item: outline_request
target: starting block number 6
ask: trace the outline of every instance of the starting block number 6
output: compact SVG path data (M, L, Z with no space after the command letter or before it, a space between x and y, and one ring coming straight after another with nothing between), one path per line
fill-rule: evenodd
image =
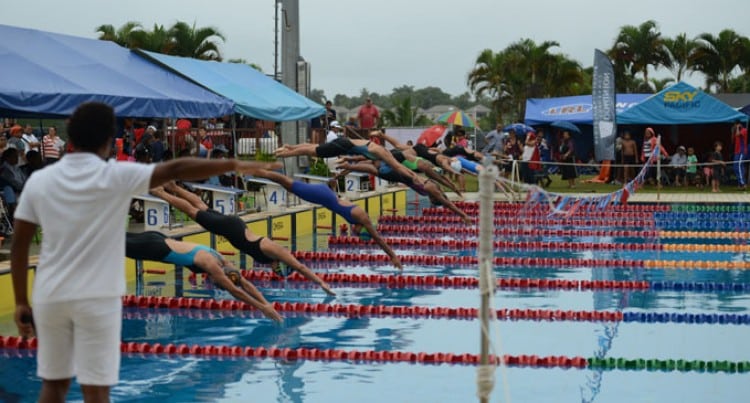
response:
M145 212L146 220L146 224L149 226L161 226L166 225L169 221L169 206L165 204L159 208L161 208L161 215L162 219L160 223L159 219L159 215L160 216L158 208L147 208Z

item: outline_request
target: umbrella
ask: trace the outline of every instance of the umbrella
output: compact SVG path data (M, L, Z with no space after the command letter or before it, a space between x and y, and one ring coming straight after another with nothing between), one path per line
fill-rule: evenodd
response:
M444 134L446 130L446 127L439 125L434 125L423 131L418 138L417 141L418 144L423 144L431 148Z
M504 127L502 131L508 132L512 130L518 135L522 136L529 132L536 132L536 131L533 127L526 125L522 123L515 123Z
M574 124L566 121L556 121L552 123L549 125L552 127L580 134L581 132L579 128Z
M443 114L438 117L436 121L440 123L452 124L464 127L472 128L476 127L476 124L472 118L467 114L459 110L457 111L450 111Z

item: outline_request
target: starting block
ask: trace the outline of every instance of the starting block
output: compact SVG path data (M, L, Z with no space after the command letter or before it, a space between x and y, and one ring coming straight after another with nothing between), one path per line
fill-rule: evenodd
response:
M369 174L356 172L352 172L345 176L345 190L347 197L354 197L358 196L362 192L366 192L370 190Z
M157 231L163 228L170 228L170 204L160 198L149 195L137 195L132 197L144 201L144 231Z
M283 211L287 205L287 191L282 186L275 182L265 179L248 176L244 178L248 182L264 185L261 190L264 194L264 198L266 205L266 211L273 212Z
M228 187L199 183L186 182L186 184L193 188L208 191L211 195L212 205L211 207L222 214L231 215L237 214L236 203L238 197L244 194L244 190Z

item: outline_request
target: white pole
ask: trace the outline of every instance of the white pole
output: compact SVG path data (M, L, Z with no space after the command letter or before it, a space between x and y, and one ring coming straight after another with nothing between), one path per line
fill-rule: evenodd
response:
M657 136L657 141L656 150L653 150L656 156L657 175L656 183L657 181L657 202L661 201L660 200L661 180L661 135Z
M478 371L477 394L481 403L487 403L494 386L494 371L497 363L490 361L490 336L489 327L491 312L491 300L494 294L495 284L492 260L493 255L494 223L493 217L494 211L494 204L493 197L495 182L497 178L497 168L490 162L489 158L485 158L483 168L479 174L479 192L480 204L479 227L479 246L478 259L479 263L480 307L480 359Z

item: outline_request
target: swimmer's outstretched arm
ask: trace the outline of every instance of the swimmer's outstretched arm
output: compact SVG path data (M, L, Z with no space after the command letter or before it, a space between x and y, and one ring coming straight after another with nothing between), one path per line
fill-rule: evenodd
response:
M297 271L310 281L317 284L329 295L336 295L329 285L319 277L311 270L295 258L287 249L267 238L264 238L261 242L261 246L262 252L271 258L282 262L292 269Z
M149 187L152 188L159 186L170 180L176 179L185 180L196 180L233 171L244 173L250 173L255 169L261 168L268 169L280 169L283 165L278 162L268 162L242 161L233 159L223 160L210 160L199 158L187 157L189 158L180 158L157 164L156 165L152 174Z
M242 289L236 286L226 275L222 269L218 264L214 264L202 265L203 270L207 273L216 284L231 294L235 298L248 304L254 307L263 313L268 318L278 322L284 320L281 316L256 288L248 281L244 278L240 278Z
M317 157L316 148L317 150L318 145L310 143L301 143L303 144L291 145L286 144L281 147L275 151L275 156L281 158L296 156L301 156L305 155L313 157Z
M403 270L403 265L398 257L392 249L385 241L376 229L366 212L360 208L355 208L354 217L360 224L364 226L372 238L390 258L393 265L400 270Z
M405 144L401 143L395 138L384 133L380 131L374 131L370 133L370 137L376 137L381 138L385 141L389 143L395 148L401 150L406 150L412 148L412 147Z

